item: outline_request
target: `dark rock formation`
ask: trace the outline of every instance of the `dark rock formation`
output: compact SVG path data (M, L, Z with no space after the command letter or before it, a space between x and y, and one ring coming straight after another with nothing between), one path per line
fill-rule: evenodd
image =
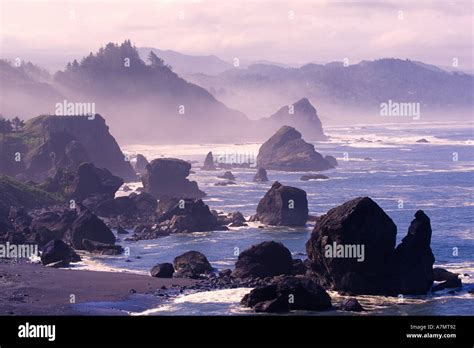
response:
M430 143L427 139L423 138L420 139L415 142L420 143Z
M45 212L35 216L31 223L30 229L33 235L35 235L35 241L41 246L42 246L54 239L63 239L70 231L73 223L77 218L77 214L75 210L68 210L60 212L52 211Z
M66 244L61 240L54 239L56 240L52 240L45 245L42 251L41 257L41 261L43 265L47 265L55 263L62 266L68 266L70 262L76 262L80 260L80 258L69 245Z
M292 226L304 226L308 218L308 203L306 195L306 192L300 189L283 185L275 181L270 189L260 201L257 207L257 211L256 218L261 222L269 225Z
M219 225L216 217L211 212L208 206L201 200L183 199L176 204L164 214L160 216L159 221L165 223L169 223L168 227L171 233L182 232L199 232L215 230Z
M137 209L134 201L130 197L126 196L122 196L114 199L110 199L97 204L94 208L89 206L93 210L96 215L103 217L112 217L121 215L128 216L137 215Z
M255 245L239 254L232 276L236 278L249 278L247 277L261 278L270 277L283 274L288 275L292 274L292 268L293 264L290 251L281 243L272 241L267 241L259 244Z
M87 239L83 239L82 242L84 249L92 253L97 253L103 255L118 255L122 253L123 252L123 248L121 246L117 245L104 243Z
M224 225L229 225L229 227L237 227L246 226L246 220L242 213L237 211L238 212L232 212L225 215L219 215L217 216L218 222L219 224Z
M305 175L301 176L300 180L302 181L317 180L325 180L330 178L324 175L318 174L307 174L309 175Z
M35 117L27 122L21 138L22 143L14 146L22 149L23 157L22 165L15 170L26 180L30 179L40 182L53 175L58 168L75 171L81 162L91 162L98 167L107 169L111 172L127 181L136 180L136 176L129 162L127 162L117 143L109 131L104 119L97 113L94 117L74 116L58 116L48 115Z
M452 289L453 288L455 289L462 288L462 280L457 277L453 278L451 278L438 284L434 285L431 289L432 292L435 292L450 288Z
M212 171L216 170L216 166L215 166L212 152L211 150L206 156L202 170L205 170Z
M268 179L266 170L263 168L258 168L257 172L254 177L253 180L253 182L259 182L257 183L266 182L270 181Z
M328 155L324 156L324 158L325 159L328 164L329 162L330 167L334 168L334 167L338 166L338 163L336 158L332 156Z
M106 226L104 222L91 212L83 207L80 207L80 211L77 218L73 223L70 232L66 235L66 239L76 250L87 250L86 246L83 244L83 240L86 239L106 244L115 244L115 237L111 230Z
M145 192L141 192L141 193L128 196L133 200L131 201L133 201L138 212L138 214L145 214L145 215L154 213L156 211L158 203L155 197L152 196L152 195Z
M235 181L236 179L234 175L233 175L231 171L226 171L223 175L219 176L218 177L218 178L225 179L232 181Z
M320 153L316 152L313 145L304 141L301 136L301 133L294 128L287 126L283 126L260 147L257 159L257 166L272 170L293 171L320 171L329 169L333 167Z
M174 276L178 278L188 278L197 279L201 277L202 275L212 273L213 269L206 257L202 253L195 251L188 251L174 259L173 265L176 272Z
M134 168L136 173L142 174L144 173L146 169L146 165L149 163L145 156L141 155L142 154L137 154Z
M391 219L374 201L367 197L359 197L330 210L327 214L323 215L316 225L306 246L308 257L311 262L311 269L320 279L322 284L333 289L355 293L385 293L392 290L396 293L397 286L390 280L394 272L393 257L397 230L395 225ZM337 254L338 249L343 250L342 254Z
M459 274L448 271L445 269L437 267L436 267L434 268L433 269L433 273L434 281L440 282L449 280L453 278L458 278L459 276Z
M256 312L267 312L271 313L280 312L287 312L291 310L301 310L318 311L332 309L331 299L327 292L311 278L295 276L281 276L274 279L269 285L259 286L254 289L241 300L242 305L253 308Z
M260 121L261 123L265 123L271 129L276 130L283 125L287 125L301 130L306 138L312 140L326 140L327 138L324 134L321 122L317 114L316 110L307 98L302 98L293 104L288 106L284 106L274 114L268 118Z
M343 311L347 311L358 312L364 311L364 309L358 301L358 300L354 298L350 298L346 300L345 300L342 305L341 308Z
M194 181L190 181L187 179L191 166L188 162L179 159L169 158L162 158L151 161L146 167L146 171L142 178L144 190L159 199L165 196L180 198L201 198L205 196L205 193L199 190L197 183Z
M81 201L88 197L95 195L103 195L113 199L116 192L123 185L123 179L113 175L106 169L97 168L91 163L82 163L78 168L77 173L71 185L67 189L68 197Z
M397 247L395 251L395 257L397 266L400 273L400 292L404 294L426 294L432 286L434 278L433 270L433 266L435 259L430 247L431 238L432 232L429 218L422 210L418 210L415 215L415 219L412 221L407 234L402 241Z
M152 277L163 278L172 278L174 272L174 268L172 264L170 263L161 263L156 265L150 270L150 274Z

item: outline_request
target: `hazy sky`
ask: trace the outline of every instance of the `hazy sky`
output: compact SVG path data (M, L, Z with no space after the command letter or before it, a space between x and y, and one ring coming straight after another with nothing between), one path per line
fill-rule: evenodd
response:
M415 59L443 66L450 66L454 58L458 59L460 68L471 69L473 58L473 0L348 1L319 0L307 1L207 1L165 1L161 0L105 1L82 0L78 1L41 1L1 0L1 45L2 55L53 55L58 56L83 55L96 50L109 41L118 42L128 38L138 46L144 46L175 50L191 54L214 54L228 60L237 57L244 59L264 59L287 63L326 62L348 58L350 63L382 57L394 57Z

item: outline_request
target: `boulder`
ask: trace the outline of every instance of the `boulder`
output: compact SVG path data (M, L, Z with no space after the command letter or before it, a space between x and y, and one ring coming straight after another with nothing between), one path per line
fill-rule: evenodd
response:
M344 311L359 312L364 311L364 309L358 301L357 299L353 298L349 298L344 301L341 307L342 310Z
M202 170L212 171L216 170L216 166L215 166L212 152L211 150L206 156Z
M265 195L260 201L257 207L257 211L256 218L264 224L282 226L305 226L308 216L308 203L305 191L297 188L283 185L276 181Z
M206 195L203 191L199 190L197 183L194 181L189 181L187 178L189 174L191 166L188 162L179 159L169 158L160 158L152 161L147 165L145 173L142 177L144 191L149 193L158 199L166 196L180 198L201 198Z
M412 221L407 234L402 240L395 250L395 257L400 277L400 293L405 294L426 294L430 289L434 280L433 266L435 259L430 247L431 238L432 232L429 218L422 210L418 210L415 214L415 219Z
M453 288L455 289L462 288L462 280L457 277L453 278L451 278L447 280L437 284L432 287L430 291L435 292L450 288L452 289Z
M137 208L134 200L127 196L122 196L114 199L110 199L99 203L97 205L93 210L98 216L105 217L113 217L121 215L130 216L137 214Z
M56 239L48 242L44 247L42 251L41 257L41 261L43 265L47 265L55 263L59 263L63 266L67 266L71 262L75 262L80 261L80 257L76 254L72 248L61 240Z
M92 253L95 253L103 255L118 255L122 253L123 252L123 248L121 246L107 243L102 243L100 242L87 239L83 239L82 242L84 249Z
M228 181L235 181L236 179L234 175L233 175L231 171L227 171L223 174L224 175L218 176L218 178L230 180Z
M216 217L210 210L208 206L200 199L182 199L174 205L165 213L160 216L158 220L162 225L166 225L167 230L171 233L178 233L183 232L187 233L194 232L199 232L216 230L220 226Z
M141 155L142 154L137 154L134 168L136 173L142 174L145 172L146 166L149 163L145 156Z
M320 171L329 169L335 167L319 153L315 149L313 145L304 141L301 136L301 133L294 128L287 126L283 126L260 147L257 159L257 167L261 167L272 170L291 171Z
M218 220L218 223L222 225L228 225L231 227L237 227L246 226L246 220L242 213L237 211L238 212L232 212L225 215L219 215L217 216Z
M328 164L329 162L330 167L334 168L334 167L338 166L338 164L337 159L333 156L327 155L323 157L325 158L323 159L325 159Z
M117 191L122 185L124 181L120 178L111 174L109 170L95 167L92 163L82 163L78 168L73 181L69 187L67 187L66 192L68 197L75 199L79 202L91 196L98 195L103 195L113 199Z
M427 139L423 138L420 139L415 142L420 143L430 143Z
M290 251L281 243L272 241L267 241L253 246L239 254L232 276L236 278L261 278L270 277L283 274L288 275L292 274L293 266L293 262Z
M138 214L141 215L147 215L152 214L156 211L158 203L156 198L154 197L150 194L145 192L140 193L131 197L130 197L134 203L135 206Z
M31 233L35 235L35 240L39 245L40 247L53 240L60 240L64 238L66 234L70 232L73 223L77 218L77 214L75 210L65 210L67 211L60 212L50 211L42 213L34 217L30 227Z
M162 263L155 265L150 271L150 273L152 277L163 278L172 278L174 272L174 268L172 264L170 263Z
M84 239L85 239L106 244L115 244L115 237L111 230L105 225L105 223L90 211L79 205L79 213L77 218L73 223L70 231L66 236L66 240L71 244L74 249L81 250L87 250L86 246L82 244Z
M185 278L198 279L203 275L212 273L213 269L206 257L202 253L195 251L189 251L177 257L174 260L173 265L176 272L174 276L178 278Z
M253 308L255 311L264 312L283 312L291 310L296 310L319 311L331 309L332 307L331 299L327 292L313 279L307 277L293 276L281 276L274 279L269 285L259 286L254 289L241 300L242 305Z
M253 180L253 182L261 183L263 182L267 182L269 181L267 175L267 171L263 168L258 168L257 172L254 177Z
M330 210L320 220L316 225L306 245L311 270L320 280L321 284L330 288L351 293L370 294L397 292L396 281L392 279L395 269L393 262L393 258L397 229L391 218L369 197L359 197Z
M434 268L433 269L433 273L434 281L438 281L438 282L442 281L446 281L451 279L454 278L458 278L459 274L448 271L445 269L437 267L436 267Z

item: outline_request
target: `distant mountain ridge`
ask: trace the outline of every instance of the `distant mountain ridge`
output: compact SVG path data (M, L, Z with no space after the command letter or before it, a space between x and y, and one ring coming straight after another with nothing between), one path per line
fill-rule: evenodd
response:
M272 65L252 65L244 69L235 69L226 71L216 76L193 75L188 78L202 87L216 92L215 96L231 107L238 108L240 100L252 100L252 105L245 105L239 109L252 118L262 117L281 103L288 103L305 95L311 100L317 101L317 105L324 111L330 109L327 107L365 108L377 116L380 103L386 102L390 99L401 102L419 102L424 110L430 111L439 109L460 108L470 109L473 105L474 76L458 72L449 72L431 65L407 60L389 58L372 61L363 61L357 64L345 66L338 61L327 64L307 64L298 68L285 68Z

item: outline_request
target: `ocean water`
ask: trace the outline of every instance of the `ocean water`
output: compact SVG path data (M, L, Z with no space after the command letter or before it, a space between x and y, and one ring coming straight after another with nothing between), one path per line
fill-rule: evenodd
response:
M143 153L149 160L160 157L175 157L197 162L193 164L194 174L190 175L208 195L204 200L214 210L227 212L240 211L247 217L254 214L258 202L274 181L304 189L308 196L310 215L321 215L334 207L358 196L368 196L375 200L393 220L398 228L397 243L404 237L416 211L421 208L430 217L433 232L431 246L436 259L435 265L463 274L464 289L453 294L446 291L433 295L398 298L378 296L358 296L361 303L371 311L362 314L399 315L474 315L474 296L466 291L474 287L474 237L473 233L474 123L412 123L414 124L366 125L346 127L326 127L325 132L331 137L329 141L314 143L317 151L337 158L340 166L322 173L328 176L329 180L299 181L302 174L268 171L269 183L258 184L251 182L256 169L233 169L238 185L223 187L214 185L224 171L206 172L198 170L207 152L212 150L215 157L221 160L255 160L260 144L215 144L160 146L133 145L123 148L129 154ZM214 267L220 269L233 268L238 252L265 240L281 241L292 253L294 258L306 258L305 246L312 229L311 224L304 228L258 227L259 223L249 223L248 227L233 228L227 231L172 235L154 240L118 243L130 249L130 256L96 257L87 259L79 268L146 273L156 263L173 261L174 257L192 249L203 252ZM143 306L127 311L133 315L187 314L192 315L249 314L248 310L240 307L237 302L250 289L233 289L201 293L185 294L166 304ZM305 314L315 315L347 315L338 311ZM344 298L331 292L334 304ZM421 138L427 139L430 143L416 143ZM141 183L134 183L132 188L140 187Z

